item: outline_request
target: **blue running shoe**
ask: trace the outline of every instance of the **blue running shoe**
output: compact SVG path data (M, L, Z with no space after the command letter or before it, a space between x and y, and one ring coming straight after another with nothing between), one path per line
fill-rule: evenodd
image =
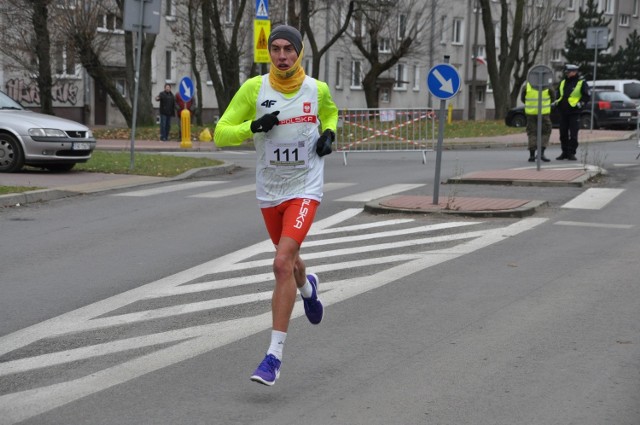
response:
M255 382L270 386L274 385L275 381L278 379L280 372L281 361L271 354L268 354L260 364L257 368L253 374L250 379Z
M312 286L313 290L311 297L309 298L302 297L304 306L305 313L309 321L313 324L318 324L322 321L323 315L323 306L317 295L317 290L319 282L319 279L316 274L310 274L306 276L308 280Z

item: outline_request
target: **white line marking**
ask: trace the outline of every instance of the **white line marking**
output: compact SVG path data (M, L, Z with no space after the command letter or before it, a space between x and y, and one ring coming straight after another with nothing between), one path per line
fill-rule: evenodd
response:
M195 181L193 182L189 182L172 185L157 187L158 188L146 189L122 193L111 195L114 196L142 197L178 191L201 187L214 185L224 183L221 181Z
M344 197L336 200L338 201L349 202L367 202L387 196L417 188L424 186L424 184L395 184L392 185L350 196Z
M267 329L271 327L271 311L259 315L171 331L54 353L27 359L14 360L2 366L5 374L12 370L27 371L49 365L67 363L67 358L81 359L138 347L148 347L173 341L173 345L73 380L0 396L0 424L11 424L22 421L100 391L131 380L143 375L194 357ZM96 321L117 320L119 316L94 319L147 296L149 292L169 290L200 277L225 269L233 269L239 263L258 254L273 251L269 240L254 245L157 281L76 310L0 338L0 354L10 352L43 338L80 331ZM458 238L464 237L472 239L448 248L412 253L397 257L401 263L373 275L323 283L323 305L328 306L354 296L402 279L421 270L464 255L531 229L548 220L543 218L528 218L505 227L451 236ZM350 218L362 209L351 209L316 223L317 231ZM305 314L299 301L294 308L292 319ZM159 309L153 312L133 313L140 316L168 309Z
M630 229L634 227L633 225L623 225L615 224L597 223L579 222L571 221L559 221L552 224L557 225L562 225L569 226L584 227L601 228L624 229Z
M219 198L223 197L236 195L249 192L255 192L256 187L254 183L247 185L215 191L188 196L194 198Z
M601 209L624 191L624 189L590 188L562 206L562 208L579 209L587 209L594 210Z
M323 189L325 192L335 190L341 189L356 185L356 183L347 183L331 182L329 183L325 183Z

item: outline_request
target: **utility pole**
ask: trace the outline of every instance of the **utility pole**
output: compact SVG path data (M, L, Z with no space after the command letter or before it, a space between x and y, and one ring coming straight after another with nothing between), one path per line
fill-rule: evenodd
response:
M475 14L474 21L474 35L472 51L472 77L469 98L469 113L468 120L476 120L476 98L475 100L476 92L477 68L478 40L479 9L479 5L477 0L469 0L474 3L473 12Z

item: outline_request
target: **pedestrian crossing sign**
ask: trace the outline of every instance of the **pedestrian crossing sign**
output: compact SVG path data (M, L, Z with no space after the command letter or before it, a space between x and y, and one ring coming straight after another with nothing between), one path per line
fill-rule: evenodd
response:
M254 63L269 63L270 59L268 45L268 38L270 34L270 20L256 19L254 22Z
M256 18L259 19L268 19L268 0L256 0Z

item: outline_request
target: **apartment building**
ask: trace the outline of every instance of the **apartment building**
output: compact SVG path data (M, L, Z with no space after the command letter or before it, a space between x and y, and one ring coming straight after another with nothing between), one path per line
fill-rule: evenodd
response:
M492 88L487 72L486 41L477 0L410 0L394 2L378 42L379 61L386 60L407 31L416 31L411 51L376 79L377 98L379 108L439 107L439 100L431 97L425 79L431 67L447 59L460 73L462 85L458 94L446 103L452 106L455 119L492 119L494 115ZM104 90L97 86L70 53L64 43L56 43L52 53L52 65L55 69L54 106L57 114L91 125L125 126L124 119ZM152 71L153 97L162 90L165 83L173 85L175 92L182 77L194 77L191 62L177 33L184 30L184 0L161 0L160 26L152 56ZM340 108L365 108L367 104L363 87L363 80L370 68L370 61L355 46L353 37L344 36L322 56L318 76L329 84L336 102ZM576 21L587 0L526 0L526 19L539 20L549 15L549 34L542 44L536 63L548 65L560 74L564 61L563 52L567 29ZM612 53L625 46L627 37L635 30L640 29L639 0L597 0L598 8L610 18L609 35L612 42L608 53ZM112 11L101 16L96 31L111 38L110 47L103 52L106 64L122 94L129 96L124 69L124 31L114 3ZM21 68L9 56L0 54L0 83L3 91L26 106L38 109L39 95L33 75ZM316 40L321 47L336 32L348 6L348 0L316 0L313 4L318 11L313 15L312 24ZM204 122L214 122L219 113L213 85L208 80L202 88ZM267 5L272 26L288 21L287 0L270 0ZM256 68L252 62L253 37L246 33L240 81L249 77ZM361 15L352 20L347 34L367 38L367 20ZM218 4L228 26L233 20L236 0L219 0ZM497 29L499 24L500 0L491 0L493 19ZM307 44L304 63L307 73L311 74L311 50ZM53 3L59 7L68 7L71 0L57 0ZM204 59L198 57L200 71L207 75ZM245 17L250 23L255 17L254 10L248 10ZM511 80L499 83L512 85Z

